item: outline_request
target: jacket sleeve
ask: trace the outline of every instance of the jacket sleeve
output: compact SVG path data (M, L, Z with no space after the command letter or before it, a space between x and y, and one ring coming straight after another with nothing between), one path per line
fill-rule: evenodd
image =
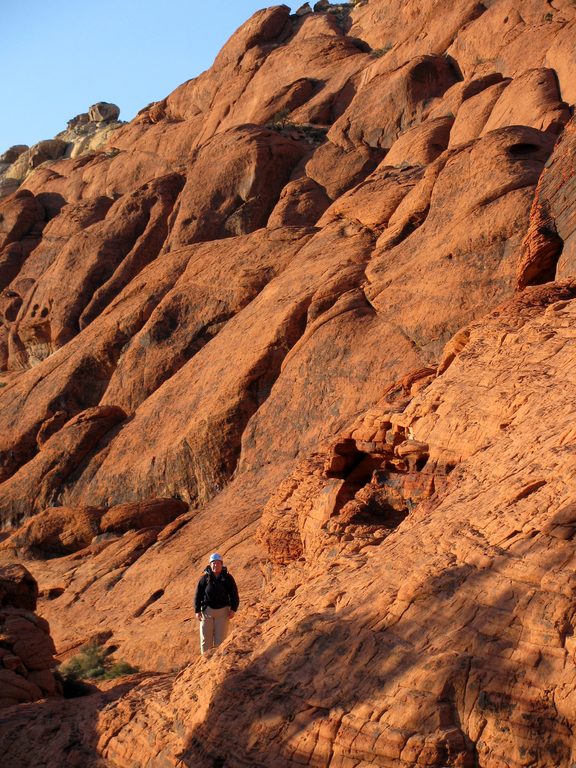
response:
M202 605L205 594L205 579L203 575L200 579L197 585L195 596L195 613L200 613L202 609Z
M237 586L234 579L231 574L228 573L228 590L230 601L230 606L235 613L238 609L239 603L239 596Z

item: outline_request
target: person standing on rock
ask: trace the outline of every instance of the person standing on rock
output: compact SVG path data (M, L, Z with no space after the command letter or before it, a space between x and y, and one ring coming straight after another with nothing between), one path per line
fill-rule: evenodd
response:
M210 557L209 563L198 583L195 596L195 614L200 623L200 646L202 655L212 648L221 644L228 634L230 621L234 616L239 606L239 598L237 586L234 579L223 563L223 559L220 554L214 553Z

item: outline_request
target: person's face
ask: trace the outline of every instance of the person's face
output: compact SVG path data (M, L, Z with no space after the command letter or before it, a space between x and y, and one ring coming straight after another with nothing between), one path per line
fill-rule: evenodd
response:
M212 571L217 577L222 571L223 565L222 561L218 560L216 560L212 562L211 561L210 566Z

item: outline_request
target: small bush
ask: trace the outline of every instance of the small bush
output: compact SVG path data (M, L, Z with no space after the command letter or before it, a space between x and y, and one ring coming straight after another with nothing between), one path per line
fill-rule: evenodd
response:
M140 670L124 661L113 662L107 651L96 643L91 643L82 647L80 653L70 659L60 666L59 673L65 682L84 680L113 679L125 675L132 674Z
M370 52L370 57L377 58L381 57L391 50L392 46L392 43L386 43L382 48L376 49L372 49Z
M291 125L288 119L290 111L286 108L279 111L274 114L271 123L271 127L277 130L281 130Z
M139 671L138 668L131 666L128 662L124 661L120 661L115 663L105 671L104 676L103 674L104 679L112 679L126 675L133 674Z

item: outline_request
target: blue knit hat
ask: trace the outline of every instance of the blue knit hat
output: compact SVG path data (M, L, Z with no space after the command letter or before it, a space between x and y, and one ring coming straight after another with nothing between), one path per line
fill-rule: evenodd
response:
M209 563L210 562L211 563L216 561L220 561L223 562L223 559L221 555L217 553L213 553L210 557Z

